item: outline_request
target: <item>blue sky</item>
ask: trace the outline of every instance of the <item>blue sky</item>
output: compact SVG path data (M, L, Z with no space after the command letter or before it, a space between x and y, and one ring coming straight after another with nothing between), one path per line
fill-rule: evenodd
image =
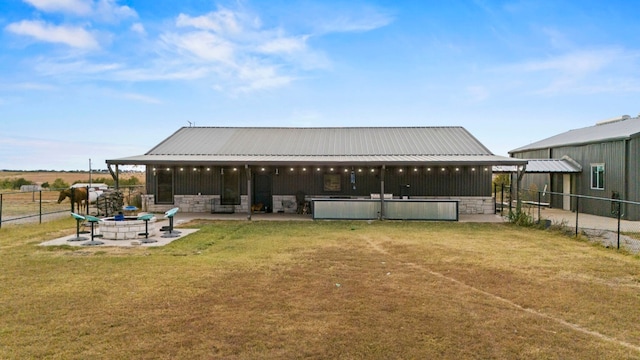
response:
M507 151L550 136L624 114L635 116L640 112L640 26L634 1L547 0L517 1L465 0L381 1L281 0L257 1L3 0L0 4L0 169L43 169L62 170L89 169L89 158L93 169L106 168L104 160L142 154L189 122L198 126L464 126L495 154L507 156Z

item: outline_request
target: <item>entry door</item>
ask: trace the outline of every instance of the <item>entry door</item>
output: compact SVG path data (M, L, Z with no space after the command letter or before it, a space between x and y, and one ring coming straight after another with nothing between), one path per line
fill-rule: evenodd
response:
M272 212L273 208L272 203L272 180L270 174L254 174L254 190L253 192L254 196L253 200L253 204L263 204L264 206L263 210L265 210L268 212Z
M570 174L563 174L563 195L563 206L563 210L567 210L570 211L571 209L571 197L567 195L571 194L571 187Z

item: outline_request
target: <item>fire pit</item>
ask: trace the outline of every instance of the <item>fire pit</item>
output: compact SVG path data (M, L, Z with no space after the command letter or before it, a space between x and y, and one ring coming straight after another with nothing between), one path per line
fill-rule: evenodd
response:
M114 217L103 218L99 225L100 233L104 239L117 240L129 240L138 238L140 236L144 236L146 229L144 220L140 220L136 217L131 217L127 216L122 221L116 221ZM149 235L155 235L155 227L156 217L152 217L148 222L148 231Z

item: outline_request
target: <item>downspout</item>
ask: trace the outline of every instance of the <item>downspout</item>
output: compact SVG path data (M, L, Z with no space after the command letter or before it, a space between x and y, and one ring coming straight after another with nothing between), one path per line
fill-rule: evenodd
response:
M247 219L251 221L252 213L252 209L251 211L252 205L252 186L251 188L252 178L251 169L247 163L245 167L247 178L247 200L248 208Z
M380 187L381 185L380 192L380 212L379 219L382 220L384 219L384 196L385 192L384 179L386 167L387 166L383 165L381 166L380 177Z

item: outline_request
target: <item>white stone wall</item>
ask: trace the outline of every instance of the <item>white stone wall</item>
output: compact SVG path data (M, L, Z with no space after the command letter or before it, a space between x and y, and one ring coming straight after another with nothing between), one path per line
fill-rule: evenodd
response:
M174 195L174 204L154 204L154 195L143 195L143 210L150 212L158 213L165 212L173 208L178 207L182 212L195 213L212 213L212 201L213 203L213 210L223 212L229 211L237 213L246 213L249 207L247 195L241 195L241 204L237 205L220 205L220 195Z
M211 212L211 200L215 198L219 198L219 196L209 195L175 195L174 198L174 203L173 207L179 207L181 212L196 213Z

